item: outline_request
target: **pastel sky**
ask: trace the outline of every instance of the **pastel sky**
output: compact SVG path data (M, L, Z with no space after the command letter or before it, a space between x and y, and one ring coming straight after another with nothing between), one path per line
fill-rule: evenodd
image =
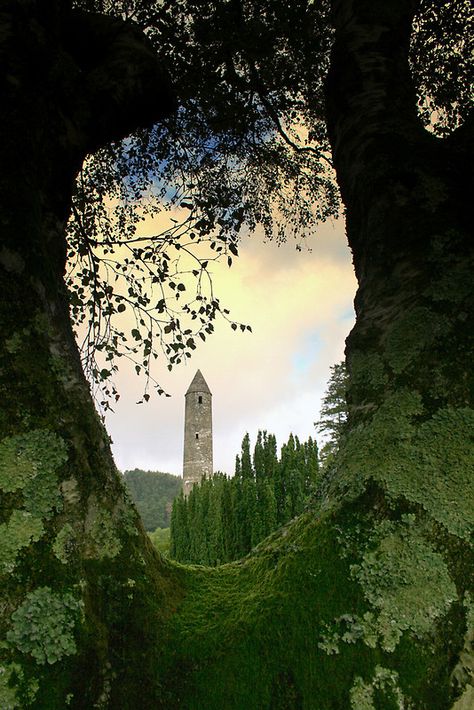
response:
M342 359L345 339L353 323L354 315L352 306L356 285L342 220L321 226L319 233L307 245L310 250L297 251L294 242L283 244L265 243L256 236L244 238L239 249L240 254L230 270L224 261L213 265L213 278L216 294L234 319L251 325L252 333L234 332L225 321L215 323L215 333L204 343L200 342L191 359L169 372L163 359L155 371L155 377L172 397L152 396L148 404L137 405L143 386L132 367L124 366L116 380L122 397L107 416L107 427L113 441L113 450L119 470L138 468L182 474L184 411L184 394L197 369L201 370L213 394L214 468L232 474L243 435L248 431L253 442L259 428L275 433L279 445L285 442L291 431L302 439L315 435L314 425L329 375L329 366Z

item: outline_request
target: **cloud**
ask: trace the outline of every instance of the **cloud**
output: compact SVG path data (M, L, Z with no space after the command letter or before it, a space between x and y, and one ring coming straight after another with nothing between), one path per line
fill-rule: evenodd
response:
M352 303L355 291L355 279L341 221L335 225L324 225L310 244L311 251L297 251L294 244L265 244L256 236L244 238L240 248L240 255L230 270L224 262L212 265L214 286L222 304L230 309L232 318L250 324L253 332L236 333L224 322L217 323L215 334L199 346L191 360L169 373L163 360L155 375L172 398L153 398L148 405L134 405L141 393L139 381L131 369L124 369L117 380L122 394L115 412L106 418L114 442L113 449L120 469L139 467L181 474L184 419L184 394L197 368L201 369L213 393L214 443L215 468L232 473L243 434L248 431L254 439L258 428L264 428L275 433L281 446L291 431L304 439L314 432L313 423L318 416L319 402L328 378L330 365L342 358L345 339L353 321Z

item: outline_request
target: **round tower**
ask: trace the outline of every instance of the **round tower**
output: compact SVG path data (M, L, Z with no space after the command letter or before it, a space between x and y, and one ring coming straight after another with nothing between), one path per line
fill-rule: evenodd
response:
M213 473L212 419L212 394L200 370L197 371L185 395L185 417L183 471L183 493L187 496L195 482L199 482L204 475L209 476Z

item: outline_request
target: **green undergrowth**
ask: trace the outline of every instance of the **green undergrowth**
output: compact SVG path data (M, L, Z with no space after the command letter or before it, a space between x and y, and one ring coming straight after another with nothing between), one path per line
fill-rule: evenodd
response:
M445 710L449 707L450 685L445 633L438 633L454 608L455 590L440 555L406 523L396 520L388 526L382 547L379 539L370 541L369 529L377 523L368 511L373 509L373 495L368 493L356 503L324 515L307 513L262 543L251 555L239 562L213 568L177 566L185 593L170 624L173 643L167 662L168 674L165 684L169 707L181 707L187 710L291 710L395 710L400 707ZM442 576L438 585L434 577L427 598L423 599L422 568L419 574L410 571L392 584L393 610L377 607L377 587L390 586L390 580L379 581L387 563L387 573L397 573L397 546L402 548L400 564L411 555L415 565L424 559L437 563ZM350 554L344 540L353 533L369 541L377 558L377 545L383 550L364 589L364 577L370 576L369 551L360 547L358 553ZM393 643L384 645L383 629L377 623L400 624L400 614L407 614ZM463 636L462 621L449 621L449 634ZM372 635L357 620L370 620ZM416 607L411 620L410 603Z

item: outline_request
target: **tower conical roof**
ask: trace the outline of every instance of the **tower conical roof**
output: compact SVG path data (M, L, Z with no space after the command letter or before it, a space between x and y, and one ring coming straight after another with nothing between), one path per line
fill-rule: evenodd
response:
M200 370L198 369L186 393L187 394L194 392L201 393L205 393L212 394Z

